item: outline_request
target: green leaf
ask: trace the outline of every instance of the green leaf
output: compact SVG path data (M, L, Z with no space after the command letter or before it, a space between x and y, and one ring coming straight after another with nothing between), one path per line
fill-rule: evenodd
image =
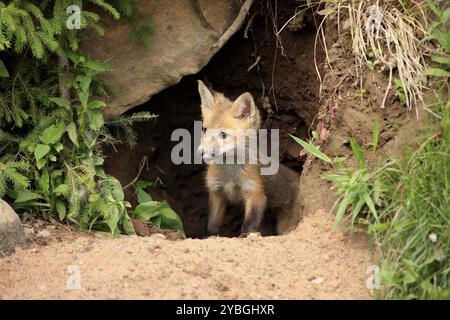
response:
M110 213L107 219L105 219L105 222L108 226L112 234L116 234L116 230L119 222L120 221L120 217L119 208L116 206L110 206Z
M449 52L450 50L450 40L449 33L447 32L442 31L438 30L434 30L432 34L433 38L435 38L443 48L445 51Z
M441 20L442 24L444 24L448 23L448 22L450 18L450 7L446 8L442 15Z
M91 109L97 109L102 108L106 106L106 103L100 100L93 100L88 103L88 108Z
M365 193L364 193L363 197L369 209L373 215L376 219L377 221L378 219L378 214L375 208L375 206L369 194Z
M124 199L124 194L122 186L120 182L115 178L111 176L107 176L107 178L102 181L103 187L103 189L109 191L114 199L118 201L123 201Z
M166 200L162 203L162 207L160 210L161 222L161 226L159 227L174 230L181 232L183 236L185 236L182 222L180 218L173 209L172 210Z
M58 97L55 97L48 99L53 102L57 105L64 108L69 109L70 105L70 101L64 98Z
M86 61L84 65L88 68L97 72L104 72L109 70L110 69L108 65L104 63L97 61L89 60L87 61Z
M19 203L26 202L32 200L38 199L42 199L42 197L40 194L32 192L26 191L22 191L18 193L18 197L16 198L15 203Z
M432 10L436 16L441 17L441 10L431 1L427 1L427 2L429 6Z
M361 148L354 138L350 138L350 143L352 150L359 162L360 168L362 169L366 167L366 161L363 153Z
M97 131L103 126L104 122L104 120L102 112L97 110L93 110L89 112L89 125L92 130Z
M128 235L132 235L136 234L133 223L132 222L128 214L126 212L122 224L125 231Z
M349 179L350 178L346 175L340 175L334 174L336 175L327 175L323 176L323 179L330 181L338 182L342 183L343 182L347 182Z
M39 179L39 185L42 191L45 193L49 191L50 179L48 170L44 169Z
M82 107L79 111L79 113L84 113L87 109L88 107L89 91L83 91L79 92L78 96Z
M292 135L290 135L291 137L305 149L314 156L323 161L330 163L332 163L332 160L318 149L316 146L301 139Z
M151 187L155 184L154 183L153 181L142 180L138 180L136 183L136 188L140 189L144 189L150 187Z
M92 77L91 76L83 75L79 75L76 77L76 81L79 82L79 83L81 87L81 91L86 93L89 94L89 89L92 79Z
M0 60L0 77L6 78L9 77L9 74L7 69L2 60Z
M354 224L356 217L359 215L362 208L365 203L364 199L362 198L360 198L356 204L355 206L354 204L351 214L352 220L352 224Z
M150 220L157 228L161 228L161 223L162 219L160 215L157 215L157 216L150 218Z
M375 179L373 185L373 196L374 200L377 205L381 204L382 186L382 183L378 177L375 177Z
M36 162L37 162L47 155L50 150L50 146L42 144L38 144L35 149L34 152Z
M58 142L53 145L53 146L55 150L59 153L64 149L64 147L62 143Z
M36 163L38 169L43 169L41 168L45 167L46 163L46 159L44 158L37 160Z
M44 130L45 131L41 134L40 139L43 143L48 145L58 143L65 131L65 130L62 126L58 126L52 125L51 126Z
M103 164L104 162L104 158L101 158L103 157L97 155L93 155L92 159L93 161L94 166L99 166Z
M159 211L161 209L162 205L160 202L156 201L150 201L138 205L132 213L135 217L141 220L145 221L160 214Z
M336 214L335 222L335 226L336 226L341 222L343 218L347 208L351 202L352 200L352 195L350 194L346 194L341 201Z
M137 190L137 195L138 203L141 204L143 203L152 201L152 197L146 192L143 190L139 188Z
M66 184L61 184L54 188L53 193L59 196L69 196L70 192L70 186Z
M59 199L57 199L56 202L56 210L57 210L60 221L63 221L66 216L67 210L65 204Z
M437 77L450 77L450 72L442 69L436 68L429 68L426 72L427 75Z
M75 52L70 50L67 50L64 52L67 57L75 64L75 67L79 62L80 64L80 60L81 56Z
M78 141L78 137L77 130L75 123L71 122L67 127L67 132L71 141L73 142L76 147L79 147Z
M444 64L448 66L450 66L450 59L449 57L439 56L432 56L432 60L435 62L442 64Z

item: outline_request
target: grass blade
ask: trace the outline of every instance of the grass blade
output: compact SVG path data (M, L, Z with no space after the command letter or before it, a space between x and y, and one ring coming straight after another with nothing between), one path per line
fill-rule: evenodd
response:
M366 167L366 160L363 153L361 148L354 138L350 138L350 143L352 150L359 162L360 168L363 169Z
M292 135L290 135L291 137L305 149L314 156L323 161L330 163L332 163L332 162L331 158L330 158L322 152L314 145L299 138Z

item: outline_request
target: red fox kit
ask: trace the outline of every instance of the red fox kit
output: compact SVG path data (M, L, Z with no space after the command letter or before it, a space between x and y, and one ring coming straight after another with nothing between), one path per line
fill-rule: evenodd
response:
M203 131L199 150L208 165L206 181L209 192L209 204L210 208L208 224L208 234L218 234L223 220L228 203L243 204L245 208L244 220L241 229L241 233L259 232L264 214L269 210L277 215L276 233L281 234L287 232L297 225L299 218L299 210L298 191L299 175L285 166L281 165L277 173L272 175L261 175L259 161L252 164L225 163L215 160L229 156L234 157L238 146L238 138L236 132L252 130L257 131L260 127L260 115L251 94L247 92L242 94L233 102L229 100L220 93L210 91L202 82L198 80L198 86L201 99L201 107L203 122Z

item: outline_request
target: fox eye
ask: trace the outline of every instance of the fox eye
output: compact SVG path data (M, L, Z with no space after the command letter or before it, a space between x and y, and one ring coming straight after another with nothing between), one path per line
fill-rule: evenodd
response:
M226 132L222 131L220 133L220 137L223 139L225 139L228 135Z
M202 133L205 133L206 132L206 128L204 127L202 127Z

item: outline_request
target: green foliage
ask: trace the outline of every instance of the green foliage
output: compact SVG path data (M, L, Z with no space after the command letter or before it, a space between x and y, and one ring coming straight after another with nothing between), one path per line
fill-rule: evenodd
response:
M440 8L430 1L429 0L429 5L435 15L438 17L438 21L432 21L429 29L430 37L438 43L439 53L432 56L432 60L436 63L436 66L428 69L426 74L433 77L446 78L450 77L450 31L447 26L450 15L450 8Z
M117 19L123 16L128 17L136 28L141 28L136 34L138 40L147 41L151 30L144 25L150 20L141 17L134 22L132 17L138 17L135 0L121 0L111 1L99 0L71 1L65 0L43 1L22 0L0 2L0 197L6 197L18 212L26 211L33 214L45 217L57 216L60 220L73 222L83 229L93 228L110 232L115 235L124 232L133 235L134 229L128 214L129 204L125 199L120 182L103 171L102 145L118 143L123 136L130 145L135 144L136 136L132 129L133 122L147 120L155 116L145 113L104 119L102 110L106 105L104 101L92 98L102 96L109 89L99 78L100 74L109 70L108 65L78 54L80 36L77 30L68 30L65 24L69 15L65 9L70 5L78 5L81 9L81 29L92 28L98 32L103 33L98 14L84 9L87 3L101 8ZM182 230L181 222L166 203L161 203L159 210L160 221L159 225ZM61 69L60 58L68 58L68 68Z
M385 231L374 225L371 231L375 238L379 239L380 252L382 256L382 277L384 285L384 294L385 298L432 299L450 299L450 176L450 103L441 101L434 107L434 113L439 117L431 120L430 126L424 135L423 141L419 148L409 151L386 172L383 177L383 184L385 189L386 201L380 213L380 218L386 221ZM439 129L436 133L436 124Z
M68 220L74 222L84 229L89 228L104 229L108 227L113 234L118 234L120 225L129 233L134 232L126 210L130 205L124 200L122 189L117 180L105 174L102 169L103 160L100 147L105 138L102 134L104 119L100 109L105 106L104 102L90 98L103 87L98 80L98 74L108 69L105 65L70 52L69 56L73 64L73 73L66 75L66 87L74 91L76 98L70 99L53 96L56 92L56 78L48 83L48 88L42 88L41 93L45 91L45 97L35 100L35 95L25 96L17 112L10 109L9 116L5 116L6 121L2 122L0 140L8 140L9 144L0 152L0 159L11 159L11 154L17 154L22 159L27 159L28 163L23 161L12 159L1 163L0 197L6 194L14 201L13 205L16 209L46 216L57 214L61 221ZM4 132L16 132L15 127L18 122L27 131L17 131L17 137ZM32 78L26 78L23 82L24 91L31 87ZM35 106L26 108L28 98L33 99ZM15 100L4 99L5 106L13 104ZM20 72L15 78L23 78ZM10 86L4 81L5 88Z
M402 81L399 79L394 79L394 83L396 88L396 94L399 99L401 104L404 105L406 104L406 99L405 92Z
M329 163L333 163L333 160L326 155L322 152L313 144L305 141L299 138L292 135L289 135L306 150L314 156L323 161Z
M145 47L149 47L152 33L153 33L152 24L152 20L150 15L143 13L139 12L134 14L131 20L132 24L132 29L130 32L130 37L134 42L138 43L142 43Z
M325 162L332 164L336 169L334 173L323 177L325 179L335 183L334 188L338 197L331 211L336 210L335 224L337 225L341 223L345 217L350 218L353 226L357 218L370 216L378 221L379 217L376 207L382 204L383 192L380 182L380 175L387 167L378 165L374 170L368 168L366 158L361 147L355 139L350 139L350 145L354 155L358 163L358 167L355 169L348 166L343 163L344 158L336 158L332 159L326 155L311 143L302 140L298 138L293 137L295 141L302 145L312 155ZM379 133L378 130L378 120L374 121L373 140L371 144L373 153L377 149Z
M350 219L352 227L357 223L368 225L368 232L377 247L382 273L382 288L380 292L383 298L396 299L450 299L450 258L448 254L450 250L450 130L450 89L448 98L436 104L433 109L433 118L423 141L419 148L405 153L402 158L386 161L369 167L363 149L353 138L350 142L353 154L359 166L355 169L339 161L328 161L323 159L330 159L310 143L297 139L311 154L335 167L333 174L327 175L322 178L333 182L338 199L332 209L336 214L335 223L340 223L345 219ZM376 153L378 141L378 121L374 125L372 153ZM436 121L440 129L436 133Z
M136 183L135 190L139 204L136 207L131 213L132 216L140 220L152 222L156 227L166 229L171 229L179 232L184 238L185 235L181 219L170 207L167 201L153 201L151 197L144 189L152 186L159 181L159 179L154 182L141 180Z
M121 141L125 141L130 147L134 147L136 143L137 139L136 134L132 128L132 124L134 123L146 121L153 119L156 119L157 116L146 112L139 112L129 115L113 116L105 120L108 127L104 127L104 135L109 137L116 136Z
M77 35L77 30L68 30L66 26L66 22L70 15L66 10L70 5L76 5L81 8L80 25L80 30L91 28L103 35L104 30L99 23L100 16L93 11L89 11L84 8L87 3L98 7L109 13L114 19L119 19L122 15L129 17L136 13L135 0L120 0L116 1L94 0L75 1L63 0L44 1L22 0L20 1L8 1L0 2L0 52L6 50L12 50L17 54L22 53L25 49L30 48L34 57L38 59L46 59L49 53L55 53L65 48L69 48L76 51L79 47L79 39ZM148 28L145 20L142 25L138 23L141 28Z
M9 160L5 159L5 161L0 163L0 198L4 197L7 192L11 188L18 191L26 190L29 186L30 182L27 177L26 173L29 167L28 163L22 160L17 161L13 160Z

